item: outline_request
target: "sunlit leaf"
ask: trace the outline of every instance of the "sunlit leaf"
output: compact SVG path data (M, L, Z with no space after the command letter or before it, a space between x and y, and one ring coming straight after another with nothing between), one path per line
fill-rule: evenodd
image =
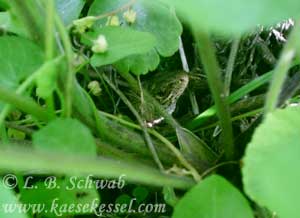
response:
M300 126L300 107L292 107L281 110L278 110L268 115L263 123L257 129L250 144L248 145L244 159L243 178L245 189L247 194L260 205L267 207L271 210L276 212L280 218L298 217L298 205L300 193L299 185L300 181L299 164L300 166L300 136L299 132Z
M245 197L231 184L219 175L214 175L207 178L200 182L194 187L184 195L184 196L176 205L174 211L173 218L227 218L253 218L252 212L250 207Z
M159 63L159 55L164 56L171 56L178 50L179 44L179 36L181 35L182 29L181 25L176 16L174 10L163 3L159 1L137 0L131 7L137 14L136 20L133 24L129 25L124 18L124 11L117 14L123 26L129 26L133 29L152 33L156 37L157 41L155 48L146 54L142 55L133 55L117 63L117 68L122 71L125 72L131 71L136 74L144 74L155 69ZM105 0L95 1L90 7L89 15L99 15L107 13L126 5L130 1L126 0L117 0L115 1ZM107 18L96 23L95 28L99 28L106 24Z
M156 45L156 41L155 37L151 34L147 32L142 32L133 30L129 28L115 27L106 27L96 30L98 31L88 33L84 41L88 45L92 46L94 41L100 35L104 36L107 42L107 51L100 53L96 53L92 56L91 61L92 65L97 66L101 66L113 63L121 59L134 54L141 54L145 53L149 51Z

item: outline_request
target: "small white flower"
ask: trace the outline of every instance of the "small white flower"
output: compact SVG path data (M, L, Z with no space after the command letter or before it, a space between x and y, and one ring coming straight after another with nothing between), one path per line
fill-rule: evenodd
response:
M88 88L90 91L94 96L98 96L100 95L102 90L98 81L94 80L95 81L91 81L88 85Z
M93 45L92 47L92 51L95 53L105 53L108 49L108 44L105 36L101 34L101 36L100 34L96 40L95 40Z
M127 10L126 12L124 12L123 16L127 23L131 24L135 23L137 15L136 11L135 11L131 9Z

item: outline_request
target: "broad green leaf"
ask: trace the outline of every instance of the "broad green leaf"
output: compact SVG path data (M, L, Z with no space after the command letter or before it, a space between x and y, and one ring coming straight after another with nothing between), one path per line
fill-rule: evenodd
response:
M243 180L246 193L261 206L264 206L271 210L276 212L280 218L284 218L297 217L299 213L298 209L300 192L299 186L300 182L300 175L299 171L300 161L300 136L299 132L300 128L300 107L291 107L282 110L278 110L268 115L263 123L257 129L250 143L247 148L244 160L243 176Z
M222 177L217 175L214 175L207 178L200 182L187 193L176 205L174 211L173 218L229 218L253 218L252 212L250 207L245 197L231 184Z
M73 119L66 119L58 118L47 125L40 130L34 133L33 138L33 143L35 148L42 151L60 152L64 153L85 155L96 156L96 145L93 137L89 129L77 120Z
M42 182L35 183L29 186L33 187L30 189L24 189L21 196L21 201L26 204L30 204L33 205L37 204L43 205L43 210L38 213L39 215L43 215L43 217L69 217L73 215L93 214L95 212L90 208L97 208L100 202L100 197L93 182L90 178L76 177L75 176L64 179L53 177L48 177ZM83 209L83 205L88 205L89 210ZM34 211L32 210L29 212L34 213ZM86 186L84 184L92 184Z
M94 39L95 41L99 35L103 35L106 39L108 47L106 52L102 53L96 53L92 56L91 60L91 64L95 66L101 66L113 63L121 59L130 55L137 54L142 54L147 52L153 48L156 43L156 39L152 34L145 32L136 31L129 28L117 27L105 27L100 29L95 32L89 32L87 35L90 40L84 40L87 45L92 45Z
M56 0L56 6L57 10L63 21L66 26L70 25L72 22L74 20L78 18L84 6L85 2L84 0Z
M262 25L273 25L285 19L292 18L298 19L300 16L300 5L298 0L289 0L285 1L281 0L254 0L250 1L244 0L231 0L230 2L222 0L188 0L184 1L180 0L164 0L174 5L179 13L185 19L191 23L191 25L199 30L203 30L204 29L208 31L220 33L240 35L242 33L249 31L254 28L259 24Z
M15 195L12 190L10 190L5 187L4 186L2 181L0 178L0 217L3 218L12 218L10 217L19 218L27 218L26 214L22 213L19 213L18 210L13 210L13 207L12 210L13 211L8 211L11 207L8 206L11 205L19 204L19 203L16 196Z
M43 62L43 54L42 49L30 41L26 39L20 37L10 36L4 36L0 38L0 64L1 68L0 73L0 85L13 89L17 87L20 81L21 81L29 75L39 68L39 67Z
M155 70L159 63L159 55L166 56L171 56L178 50L179 44L178 38L181 35L182 29L181 25L175 14L174 10L169 7L160 1L136 0L135 4L131 7L137 14L135 23L131 24L130 27L136 30L150 32L157 38L157 43L154 49L147 53L147 54L130 56L121 61L117 64L118 69L126 72L131 71L136 74L144 74L151 70ZM90 9L89 14L94 16L104 14L112 11L125 5L130 1L126 0L117 0L113 1L109 0L102 0L100 1L94 1ZM117 14L123 26L124 25L128 25L123 17L125 10ZM106 24L107 19L103 19L96 23L95 27L96 29Z
M0 74L0 85L13 90L17 88L20 82L39 68L39 67L43 62L43 53L42 49L30 41L26 39L20 37L12 36L4 36L0 38L0 67L1 65ZM0 108L1 110L1 103Z

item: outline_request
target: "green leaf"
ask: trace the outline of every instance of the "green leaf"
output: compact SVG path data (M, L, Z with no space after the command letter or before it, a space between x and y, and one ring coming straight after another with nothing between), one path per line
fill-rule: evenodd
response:
M263 25L273 25L285 19L292 18L298 19L300 16L300 6L299 1L295 0L282 1L278 0L277 1L269 0L254 0L250 1L244 0L231 0L230 2L222 0L188 0L184 1L180 0L165 0L176 6L177 10L182 16L185 19L192 25L199 30L205 29L208 31L220 33L240 35L242 33L249 31L257 26L258 24Z
M135 23L131 24L130 27L136 30L150 32L156 37L157 43L154 50L152 50L146 54L130 56L121 61L117 64L118 69L126 72L131 71L137 74L144 74L151 70L155 70L159 63L159 55L166 56L171 56L178 50L179 44L178 38L181 35L182 29L181 25L174 12L171 8L159 1L137 0L131 8L137 13L137 17ZM102 0L100 1L94 1L89 11L89 15L100 15L114 10L128 4L128 0L117 0L113 1L109 0ZM123 17L124 10L117 15L123 25L128 25ZM103 19L96 23L95 28L102 26L107 22L107 19Z
M247 201L241 193L231 184L219 175L214 175L207 178L200 182L194 187L179 201L174 210L173 218L229 218L253 218L252 212L250 207Z
M202 169L200 170L205 170L214 164L218 158L215 152L202 140L196 135L190 131L184 128L177 128L176 131L177 136L181 151L184 155L193 159L190 161L196 161L198 166Z
M300 192L299 186L300 182L300 175L299 171L300 159L300 145L299 147L300 136L299 132L300 126L300 107L291 107L282 110L278 110L268 115L262 124L257 128L252 140L247 148L244 160L243 179L246 193L261 206L264 206L276 212L280 218L284 218L297 217L299 213L298 209Z
M228 103L230 104L234 103L251 92L265 84L271 80L273 75L273 71L269 71L271 72L266 73L259 77L253 80L252 81L233 92L228 98ZM213 105L200 114L195 118L191 121L188 122L185 126L189 129L196 129L197 127L201 127L209 118L216 115L216 107L217 106Z
M3 218L12 218L10 217L19 218L27 218L27 216L25 214L17 212L19 211L17 210L13 210L15 211L9 212L5 211L6 205L12 205L17 204L19 203L14 193L10 190L3 186L3 183L1 179L0 180L0 217Z
M4 36L0 38L0 64L1 68L0 73L0 86L13 90L17 88L20 82L39 68L39 67L43 62L43 53L42 49L30 41L26 39L20 37L12 36ZM0 108L1 110L1 103Z
M149 193L148 189L144 187L139 186L137 187L133 190L133 193L132 193L134 197L135 197L138 203L141 203L142 202L148 197Z
M163 187L163 191L164 201L169 205L173 207L178 203L179 199L177 197L175 192L173 188L168 186L164 186L166 187Z
M20 37L10 36L4 36L0 38L0 64L1 68L0 75L0 85L8 88L15 89L18 85L20 81L21 81L32 73L39 68L39 67L43 62L43 54L42 49L30 41L26 39Z
M92 41L91 40L95 40L96 40L99 35L105 36L108 46L107 52L94 54L91 59L92 65L97 66L101 66L113 63L123 58L133 54L142 54L147 52L155 46L156 42L155 36L154 38L152 34L145 32L135 31L129 28L117 27L105 27L100 29L95 32L89 32L87 35L90 40L84 40L85 44L92 45Z
M23 203L32 205L37 204L44 206L43 210L38 214L47 217L68 217L73 215L77 215L92 214L95 212L89 208L95 208L99 205L100 201L100 197L93 182L90 178L76 177L75 176L66 179L62 179L54 177L49 177L42 182L35 183L32 185L33 189L25 189L22 191L21 200ZM83 209L83 205L88 205L89 210ZM86 186L81 184L92 184ZM34 213L34 211L32 210L29 212Z
M56 0L56 6L57 10L63 21L66 26L70 25L71 24L73 20L77 19L80 15L85 3L84 0Z
M35 148L42 151L60 152L64 153L85 155L96 156L96 145L93 137L89 129L77 120L68 118L66 119L59 118L49 123L47 126L46 126L33 134L33 143Z
M118 71L127 73L131 71L133 73L137 75L143 74L147 74L150 71L154 71L157 67L160 62L160 57L158 53L156 51L154 47L151 51L143 55L132 55L119 61L115 64L115 66L118 70Z
M57 77L61 66L60 65L63 59L62 57L58 57L58 58L45 62L36 72L36 82L37 88L36 90L37 96L45 99L51 96L54 91L57 87Z

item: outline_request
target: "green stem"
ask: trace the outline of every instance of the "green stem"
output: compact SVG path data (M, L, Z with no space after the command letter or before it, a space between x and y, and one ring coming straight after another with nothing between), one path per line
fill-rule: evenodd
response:
M36 73L33 73L20 85L16 91L16 94L20 95L23 94L28 87L32 84L36 76ZM5 105L0 114L0 127L4 126L4 122L6 117L10 112L12 110L12 106L10 105Z
M223 130L223 141L225 158L228 160L232 159L234 155L234 151L233 138L232 127L230 118L230 114L228 105L226 101L226 97L223 91L224 91L223 85L221 81L221 72L219 68L212 43L207 33L201 32L196 32L195 37L197 42L199 53L201 57L202 62L207 75L208 82L216 105L217 113L219 117L221 126Z
M64 116L67 117L71 117L72 111L72 100L73 84L74 78L73 59L73 55L72 46L70 42L70 39L65 27L60 18L56 13L55 16L55 22L57 26L59 34L60 34L62 42L63 43L66 55L68 68L66 78L65 93L65 99Z
M6 89L0 86L0 101L1 101L5 102L14 106L20 110L25 112L34 116L38 119L44 121L49 121L53 118L45 109L41 107L37 104L31 99L17 94L8 89Z
M194 181L189 178L170 175L165 174L153 168L134 162L124 161L120 161L104 158L95 158L55 153L42 153L31 150L23 150L20 148L12 149L0 150L0 169L5 170L9 169L13 171L40 171L44 173L55 174L78 175L92 175L97 177L114 178L119 178L121 175L125 175L124 179L129 182L142 183L146 185L156 186L160 187L164 186L168 186L180 189L188 189L195 185Z
M46 10L46 25L45 44L45 52L46 60L51 60L54 56L54 35L55 21L54 23L55 7L54 0L47 0L46 2L45 0Z
M235 61L238 50L240 39L239 37L235 39L234 40L232 44L230 53L229 58L227 65L225 76L224 85L224 92L227 97L230 93L230 88L232 77L232 75L234 68Z
M300 34L300 26L298 22L296 22L294 28L291 33L289 38L281 54L280 58L274 71L274 73L269 90L267 94L264 113L266 114L271 112L275 110L277 106L280 93L286 77L287 75L293 60L293 59L298 51L299 54L300 50L300 44L299 40Z
M0 128L0 137L2 141L2 142L6 143L9 142L7 133L6 129L4 125L1 125Z

